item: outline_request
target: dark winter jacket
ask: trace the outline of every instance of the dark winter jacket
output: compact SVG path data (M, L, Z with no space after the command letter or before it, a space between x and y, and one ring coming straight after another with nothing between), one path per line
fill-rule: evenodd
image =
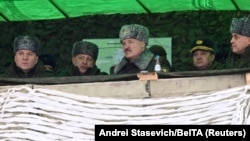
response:
M109 74L105 72L101 72L101 70L95 65L94 67L90 68L83 74L81 74L78 68L78 67L74 66L70 66L72 67L63 75L68 76L76 76L91 75L107 75Z
M239 55L240 54L233 54L231 58L230 68L234 69L235 68L250 68L250 47L247 47L244 53Z
M5 72L2 76L2 77L15 78L33 78L44 77L48 77L49 75L50 74L46 73L42 65L38 63L37 65L36 65L28 72L27 73L23 72L21 68L17 67L15 63L13 63Z

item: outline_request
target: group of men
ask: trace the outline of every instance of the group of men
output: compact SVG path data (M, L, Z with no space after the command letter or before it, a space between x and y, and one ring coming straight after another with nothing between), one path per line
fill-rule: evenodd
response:
M161 55L160 62L162 66L162 72L167 72L171 71L171 66L167 58L167 54L163 47L157 45L147 48L149 40L149 29L139 24L129 24L121 27L119 34L120 41L122 45L124 56L120 62L111 69L110 74L120 74L137 73L141 71L146 71L153 72L156 64L155 55ZM30 36L17 36L14 41L14 62L6 71L3 75L5 77L25 78L40 77L46 77L50 75L47 72L39 62L39 59L44 59L41 56L41 44L38 38ZM107 75L108 73L102 71L96 66L99 50L96 44L86 41L78 41L73 44L72 51L72 66L69 70L65 72L64 76L98 75ZM231 43L231 47L233 54L231 64L231 68L239 68L250 67L250 20L247 18L233 18L230 30L232 36ZM213 48L213 43L208 39L201 39L194 40L194 42L190 51L193 57L193 65L191 70L207 70L216 69L221 66L215 62L215 52Z
M229 68L245 68L250 67L250 20L247 16L247 18L233 18L230 29L232 36L230 43L231 43L231 48L232 54L229 59L229 66L226 67ZM204 38L206 39L201 38L201 39L196 39L192 46L191 52L193 57L193 66L191 70L213 70L220 69L223 65L215 61L216 54L214 49L214 45L212 41L209 39Z

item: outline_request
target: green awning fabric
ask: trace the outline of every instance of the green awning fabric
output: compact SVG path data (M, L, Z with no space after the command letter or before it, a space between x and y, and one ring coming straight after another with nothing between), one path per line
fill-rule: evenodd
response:
M0 21L18 21L41 20L60 19L77 17L81 16L111 14L128 14L151 13L163 13L175 11L198 10L231 10L250 11L250 0L0 0Z

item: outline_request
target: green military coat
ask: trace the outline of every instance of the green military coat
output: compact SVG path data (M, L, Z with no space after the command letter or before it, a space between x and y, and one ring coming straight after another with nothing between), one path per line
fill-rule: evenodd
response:
M101 71L96 65L92 68L90 68L83 74L81 74L78 68L79 67L73 66L71 66L69 70L64 73L63 76L76 76L91 75L105 75L109 74L105 72L101 72Z
M49 75L44 69L42 65L39 63L35 66L28 72L27 73L23 72L21 68L17 67L15 63L13 63L4 73L2 76L2 77L15 78L31 78L44 77L48 77Z
M247 47L244 53L239 55L233 54L230 61L231 61L230 64L229 68L250 68L250 47Z

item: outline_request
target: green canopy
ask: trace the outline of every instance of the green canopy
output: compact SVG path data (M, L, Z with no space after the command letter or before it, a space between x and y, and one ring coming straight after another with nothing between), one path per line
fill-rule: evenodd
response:
M125 14L148 13L163 13L175 11L196 10L238 10L245 11L250 10L250 0L0 0L0 21L18 21L41 20L71 18L75 17L92 15L111 14Z

